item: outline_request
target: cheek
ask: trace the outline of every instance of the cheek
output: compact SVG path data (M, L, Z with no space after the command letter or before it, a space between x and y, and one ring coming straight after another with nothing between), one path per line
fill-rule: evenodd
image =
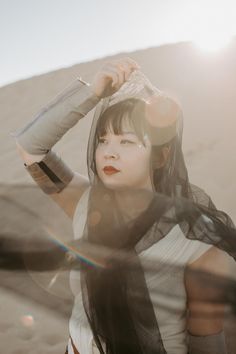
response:
M132 156L130 156L129 163L134 166L133 167L135 171L139 171L140 174L149 173L150 169L151 159L151 152L149 149L145 149L141 148L143 149L138 151Z
M101 165L102 167L101 158L101 154L97 148L94 155L95 168L96 172L96 173L100 178L101 176L100 177L101 174Z
M150 174L150 170L151 162L150 157L149 155L145 155L144 157L143 155L142 162L143 169L142 170L144 174L148 175Z
M96 167L98 167L101 159L101 155L98 148L97 150L96 148L95 155L95 163Z
M142 147L141 149L140 147L139 157L142 162L147 165L150 163L151 159L151 148L147 147Z
M151 149L149 148L147 148L144 153L142 158L143 166L145 166L146 175L150 175L151 161Z

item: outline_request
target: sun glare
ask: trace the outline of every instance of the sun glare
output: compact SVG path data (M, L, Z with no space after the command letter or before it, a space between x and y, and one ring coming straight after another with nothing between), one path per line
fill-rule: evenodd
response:
M235 8L235 0L228 0L224 1L220 0L205 0L191 1L186 1L188 10L187 23L189 36L194 46L201 51L207 53L213 53L222 51L229 46L236 33Z
M223 49L228 46L231 40L230 36L208 36L206 35L201 38L196 38L193 42L198 48L204 51L210 52L214 52L219 51Z

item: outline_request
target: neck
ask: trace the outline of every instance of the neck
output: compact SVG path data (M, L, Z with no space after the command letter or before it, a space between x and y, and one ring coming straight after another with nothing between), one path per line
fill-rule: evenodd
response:
M129 188L123 190L115 191L115 198L124 218L124 221L127 222L131 221L136 218L143 212L144 212L151 202L153 193L152 194L153 189L151 188L139 189L134 189L132 190Z

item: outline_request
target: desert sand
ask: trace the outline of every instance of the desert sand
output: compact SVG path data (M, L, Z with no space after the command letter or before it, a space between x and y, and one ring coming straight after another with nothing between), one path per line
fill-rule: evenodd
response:
M218 208L227 212L236 223L236 141L235 137L236 125L236 40L230 47L219 53L206 54L198 51L189 43L182 43L137 51L128 54L141 65L142 70L157 87L173 95L182 104L184 115L184 128L183 147L191 181L206 190ZM1 172L0 177L1 211L0 219L3 236L13 235L23 239L34 232L38 234L46 232L41 226L48 224L53 232L66 240L72 238L70 221L42 192L35 188L16 151L14 141L9 133L15 131L23 126L42 107L61 90L79 75L89 83L95 73L108 58L104 58L27 79L0 88L1 124L0 134L1 140L0 147L1 151L0 158ZM60 275L58 288L49 287L49 280L30 274L26 271L14 271L1 271L0 307L1 311L0 328L0 352L6 354L55 354L64 353L68 335L68 324L73 298L68 290L67 274ZM56 145L56 149L71 168L86 175L86 145L93 112L91 112ZM235 329L234 319L230 318L226 323L229 345L231 354L236 353L236 346L232 340ZM127 55L122 53L115 57Z

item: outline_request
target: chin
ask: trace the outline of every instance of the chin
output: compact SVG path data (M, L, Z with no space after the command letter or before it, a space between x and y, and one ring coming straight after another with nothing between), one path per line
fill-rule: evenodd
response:
M106 188L111 189L118 189L122 188L122 183L112 176L108 176L103 173L98 174L98 176L99 179Z
M128 186L125 186L120 184L105 182L103 181L104 186L109 189L114 190L123 190L128 188Z
M102 179L100 178L101 181L105 187L111 190L121 190L129 188L129 186L123 184L118 182L119 181L109 180L106 178L102 178Z

